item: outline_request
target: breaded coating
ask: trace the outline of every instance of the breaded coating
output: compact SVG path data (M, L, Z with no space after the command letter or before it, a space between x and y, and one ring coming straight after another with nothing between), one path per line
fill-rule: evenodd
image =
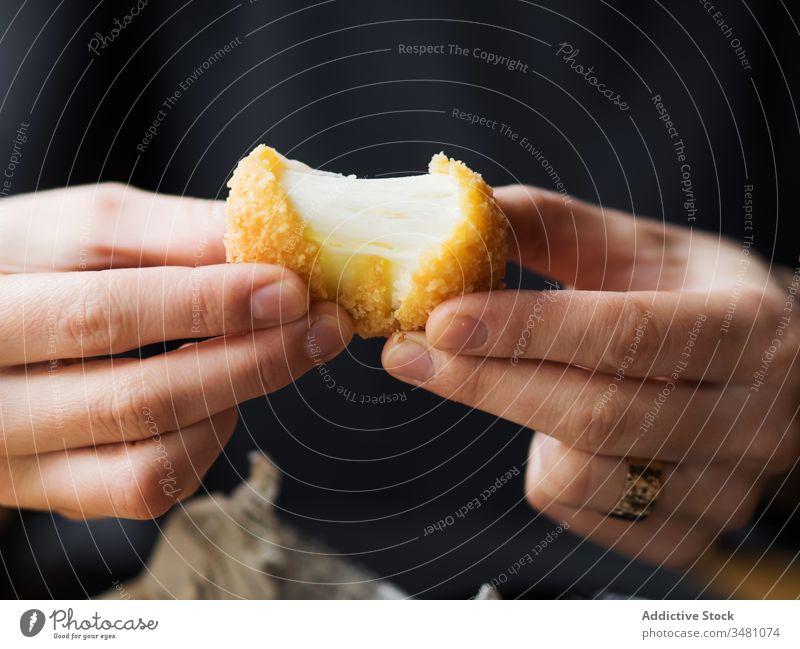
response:
M497 206L492 191L477 172L439 152L430 162L428 174L398 178L364 179L314 170L302 163L285 158L271 148L260 145L238 164L228 185L226 246L228 262L255 262L280 264L296 272L309 284L312 299L335 300L353 316L358 334L365 338L422 329L431 311L443 300L469 292L501 288L505 267L508 223Z

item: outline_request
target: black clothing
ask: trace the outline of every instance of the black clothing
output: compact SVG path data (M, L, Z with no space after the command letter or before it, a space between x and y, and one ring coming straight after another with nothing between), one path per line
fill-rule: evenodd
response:
M567 191L586 200L742 238L744 186L753 184L756 206L755 246L778 262L795 266L799 251L793 198L798 119L792 93L799 79L792 45L798 42L797 28L781 3L676 3L471 1L203 2L150 2L130 16L137 3L24 3L8 0L0 4L0 78L0 152L11 149L23 124L26 138L9 193L113 179L161 192L225 198L225 184L238 160L261 141L314 166L364 176L422 171L433 153L443 150L482 172L490 184L524 182ZM207 489L230 489L239 479L248 449L259 446L271 455L286 474L280 503L287 518L422 597L466 597L504 572L557 526L524 503L522 477L531 431L401 384L379 369L380 340L356 340L347 353L328 365L339 392L314 371L281 392L243 405L239 431L206 480ZM108 521L86 526L28 514L27 534L0 540L9 596L81 596L94 593L137 571L157 533L157 524ZM683 576L633 562L565 533L499 587L505 595L549 597L607 589L649 597L693 596L697 593ZM446 519L513 467L520 473L481 507L427 535L426 528ZM523 273L522 286L537 288L541 280ZM462 113L487 118L476 125ZM687 159L678 161L678 140Z

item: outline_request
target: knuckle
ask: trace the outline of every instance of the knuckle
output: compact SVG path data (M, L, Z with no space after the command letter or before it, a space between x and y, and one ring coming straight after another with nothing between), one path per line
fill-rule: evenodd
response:
M190 311L191 329L195 334L224 332L224 310L219 302L216 283L207 281L207 270L199 267L186 274L173 290L177 301L182 304L187 302Z
M495 386L489 383L488 372L485 368L480 370L470 372L464 376L455 373L451 376L445 369L443 378L445 388L443 396L449 399L453 399L458 402L466 405L473 406L487 399L488 395Z
M439 379L442 380L444 390L442 396L447 399L451 399L466 405L470 405L474 403L479 391L477 385L478 379L474 375L470 377L459 380L455 380L450 377L440 375Z
M94 280L82 283L77 297L66 309L66 314L58 319L61 324L61 335L78 350L95 355L102 352L111 353L117 350L124 339L124 319L121 308L115 304L110 292Z
M563 419L563 436L576 442L576 446L584 450L595 451L614 450L619 444L620 438L624 433L630 415L625 400L619 392L615 393L611 399L605 398L605 385L602 389L593 388L588 392L586 400L576 399L567 414Z
M598 337L598 344L606 344L600 355L599 371L610 374L618 373L623 367L628 373L640 373L647 370L658 352L662 342L662 335L655 329L656 325L652 311L645 305L633 299L626 299L621 306L613 305L613 312L607 313L607 321L617 320L609 338Z
M288 369L285 364L289 362L287 358L272 353L268 350L256 351L256 360L258 379L259 380L258 391L266 393L272 393L283 387L284 381L280 380Z
M133 462L129 462L119 473L119 478L111 490L112 506L116 515L120 517L141 520L146 520L156 518L167 512L175 502L174 498L167 493L159 482L161 478L160 470L154 465L136 466Z
M114 415L121 427L125 440L133 432L137 438L144 428L145 422L152 418L156 422L158 409L153 410L151 402L145 397L144 390L130 385L119 392L114 405Z
M93 216L99 220L107 220L117 216L124 206L126 192L133 190L123 183L110 181L98 184L93 190L93 200L92 204Z
M108 234L114 223L119 217L124 207L125 199L125 193L128 189L123 183L105 182L97 185L91 189L91 194L87 213L88 217L87 225L90 230L89 240L94 252L101 255L106 255L113 251L112 241Z
M100 444L119 441L122 437L121 428L115 414L116 390L112 389L95 390L91 399L86 400L87 418L87 423L94 444Z
M161 433L159 422L163 420L166 410L157 393L150 395L146 394L143 379L127 372L122 372L114 376L111 388L93 397L89 402L91 427L99 433L99 442L115 442L141 439Z

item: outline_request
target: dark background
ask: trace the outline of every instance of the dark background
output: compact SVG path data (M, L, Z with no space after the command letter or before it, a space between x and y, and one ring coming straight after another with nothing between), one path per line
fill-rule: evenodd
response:
M163 192L225 198L225 184L237 160L262 141L315 167L367 176L421 172L432 154L442 149L482 172L490 184L523 182L552 187L552 180L520 145L495 132L450 117L453 107L507 123L544 153L572 195L686 226L678 165L650 98L660 93L686 144L698 209L695 226L741 238L743 184L755 184L757 248L778 263L795 264L800 250L794 200L798 122L792 91L798 82L796 20L780 2L718 2L753 68L744 71L726 37L700 2L338 1L332 2L151 2L98 56L86 49L95 32L107 35L135 2L5 2L0 3L0 152L11 147L21 122L30 124L22 162L13 179L13 193L112 179ZM420 539L424 528L456 510L514 465L522 471L532 432L407 387L378 369L381 341L357 341L329 367L336 382L357 395L405 394L407 401L386 405L354 405L327 388L315 371L276 395L244 404L239 431L206 480L208 490L231 489L246 468L246 450L257 446L272 455L286 475L280 502L285 517L421 597L467 597L502 572L556 526L524 504L521 476L480 509L442 532ZM9 596L85 597L137 572L158 532L158 523L100 522L87 526L37 514L0 539L0 593ZM567 534L502 588L506 596L588 595L604 589L650 597L695 596L700 590L685 577L631 562ZM469 57L399 55L398 44L457 44L522 59L529 73L512 72ZM166 98L214 52L237 36L242 43L210 67L170 110L144 154L136 149ZM577 59L623 96L631 110L620 112L567 67L555 51L566 40L581 50ZM748 543L766 545L776 537L786 515L769 511ZM794 551L799 547L792 519L778 540ZM507 283L536 287L540 280L511 272Z

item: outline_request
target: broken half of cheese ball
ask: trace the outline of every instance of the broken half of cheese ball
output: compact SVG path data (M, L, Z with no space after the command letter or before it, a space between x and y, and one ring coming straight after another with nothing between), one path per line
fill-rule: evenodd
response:
M335 300L353 316L357 333L363 337L386 336L397 330L409 331L423 328L430 312L443 300L466 293L502 287L506 256L507 222L494 200L492 190L475 171L441 153L432 157L427 174L403 177L364 179L316 170L298 161L287 159L271 148L261 144L239 163L228 185L226 248L228 261L280 264L295 271L309 284L312 299Z

